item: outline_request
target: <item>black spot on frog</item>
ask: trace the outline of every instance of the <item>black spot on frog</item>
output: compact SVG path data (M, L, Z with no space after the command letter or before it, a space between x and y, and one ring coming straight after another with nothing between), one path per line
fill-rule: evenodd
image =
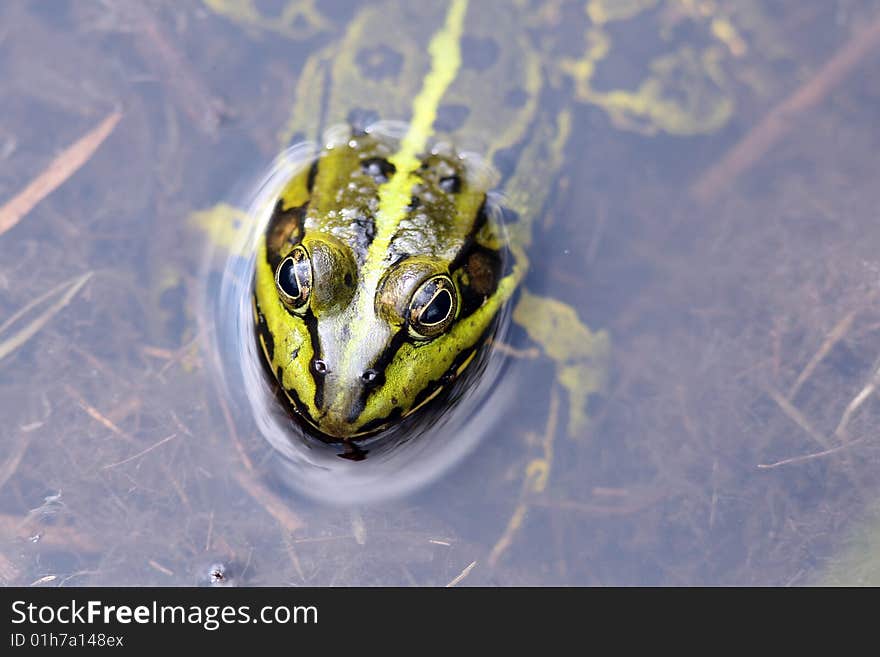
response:
M490 68L497 61L500 50L498 43L494 39L487 37L478 37L466 36L461 39L462 61L462 65L466 68L478 71L484 71Z
M362 49L358 52L356 60L361 72L366 78L378 81L389 78L396 78L401 72L404 60L403 55L384 44Z
M461 127L469 116L470 110L467 106L458 104L446 104L438 107L437 113L434 125L435 129L441 132L453 132Z

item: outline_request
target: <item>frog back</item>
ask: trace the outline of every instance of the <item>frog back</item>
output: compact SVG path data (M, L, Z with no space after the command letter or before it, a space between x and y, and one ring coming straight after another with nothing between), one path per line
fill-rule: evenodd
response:
M308 61L302 70L292 115L280 135L282 142L289 144L304 140L328 141L327 131L347 124L362 128L377 121L409 123L414 115L414 100L430 81L434 55L452 70L452 80L433 108L432 143L450 142L456 150L476 153L485 162L490 186L505 194L505 204L526 219L520 241L529 242L528 226L546 200L552 175L561 162L561 149L568 135L565 117L549 102L542 58L532 45L515 5L502 0L453 3L442 0L413 3L392 0L363 9L350 23L344 36ZM465 9L461 32L454 42L433 39L458 3ZM446 52L430 52L435 47Z

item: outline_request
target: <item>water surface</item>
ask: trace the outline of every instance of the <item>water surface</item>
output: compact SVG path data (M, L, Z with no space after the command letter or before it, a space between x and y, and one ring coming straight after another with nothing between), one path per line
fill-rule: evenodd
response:
M3 341L40 316L45 325L0 361L0 583L23 585L162 585L211 583L212 567L223 563L226 583L294 585L802 584L817 580L878 494L880 400L872 387L880 356L879 160L880 50L867 46L809 105L797 105L741 170L728 170L719 189L706 192L704 175L778 107L815 88L824 66L880 17L876 1L807 2L706 3L732 21L741 40L725 42L723 98L732 103L729 118L696 134L631 129L595 102L578 102L560 189L539 225L529 285L572 304L593 328L608 330L614 341L608 388L592 405L590 430L575 439L552 429L557 391L550 363L515 357L506 370L498 420L466 458L431 484L372 505L327 506L291 486L242 399L217 380L211 334L220 318L204 316L204 236L190 226L192 213L246 196L279 152L278 135L289 115L299 71L309 55L339 34L356 5L334 1L317 27L302 20L282 29L272 18L285 3L257 3L270 27L246 26L199 3L3 3L0 9L0 204L12 198L48 167L54 157L117 111L122 119L84 165L0 236L0 324L50 291L0 334ZM679 15L689 3L669 2L612 29L616 49L594 78L597 90L635 89L657 47L703 49L715 37ZM542 493L522 496L527 463L550 446L554 458ZM582 10L550 1L543 8L564 18ZM660 24L680 26L669 42L657 37Z

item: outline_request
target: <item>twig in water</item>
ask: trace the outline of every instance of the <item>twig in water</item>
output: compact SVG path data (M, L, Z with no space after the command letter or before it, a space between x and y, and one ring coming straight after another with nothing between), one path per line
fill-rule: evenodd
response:
M285 502L259 482L252 473L236 473L235 478L244 490L257 502L261 504L264 508L282 527L290 535L304 525L303 521L288 507Z
M819 433L799 410L777 391L771 387L767 386L765 390L769 396L773 399L785 414L800 427L822 447L828 449L832 446L825 436Z
M788 392L786 396L788 400L792 400L796 396L800 389L818 365L838 342L846 335L859 311L858 309L852 311L842 318L832 329L826 337L819 349L804 368Z
M110 469L130 462L146 454L164 444L177 437L177 433L173 433L141 451L121 461L103 466L102 469Z
M42 328L62 309L69 303L91 277L93 272L89 272L72 281L65 281L32 301L16 312L0 326L0 361L23 345ZM12 333L7 339L2 335L18 321L36 309L41 309L41 313L32 319L22 327Z
M846 430L852 416L865 401L877 390L880 385L880 362L879 360L868 382L850 402L847 406L842 415L837 427L834 432L836 437L841 440L846 440Z
M458 575L445 586L447 587L454 587L467 577L469 574L477 564L477 561L472 561L469 565L465 567L459 575Z
M809 80L773 109L740 141L720 160L699 177L689 190L690 197L704 205L713 201L739 177L757 163L766 152L787 135L795 124L797 118L817 105L828 96L833 89L848 78L865 58L880 46L880 18L856 34Z
M804 462L824 457L862 442L863 438L858 440L853 441L831 448L818 452L785 459L769 464L757 464L758 469L770 469L785 465Z
M65 385L65 389L70 396L75 399L81 408L93 419L116 435L122 438L132 444L137 445L138 441L108 418L97 409L91 405L70 385Z
M122 117L121 112L113 112L96 127L53 159L45 170L28 184L23 190L0 208L0 235L12 228L36 205L63 183L89 160L98 148L111 133Z
M520 494L520 499L512 514L504 531L490 552L488 559L489 566L493 568L512 543L514 538L522 526L527 511L535 495L543 492L547 482L553 457L553 441L557 431L560 401L557 387L553 386L551 390L549 411L544 433L541 441L542 455L533 459L526 465L526 472Z

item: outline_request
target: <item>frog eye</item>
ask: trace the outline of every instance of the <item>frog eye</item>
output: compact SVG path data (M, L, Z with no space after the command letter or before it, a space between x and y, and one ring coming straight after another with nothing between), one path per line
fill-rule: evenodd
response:
M306 312L313 284L311 260L308 252L304 246L298 244L286 258L282 260L276 270L275 278L276 288L280 298L285 305L293 311L302 314Z
M457 313L458 307L458 298L455 286L451 279L446 275L438 275L427 279L413 294L409 310L409 333L413 338L425 340L436 337L448 329Z

